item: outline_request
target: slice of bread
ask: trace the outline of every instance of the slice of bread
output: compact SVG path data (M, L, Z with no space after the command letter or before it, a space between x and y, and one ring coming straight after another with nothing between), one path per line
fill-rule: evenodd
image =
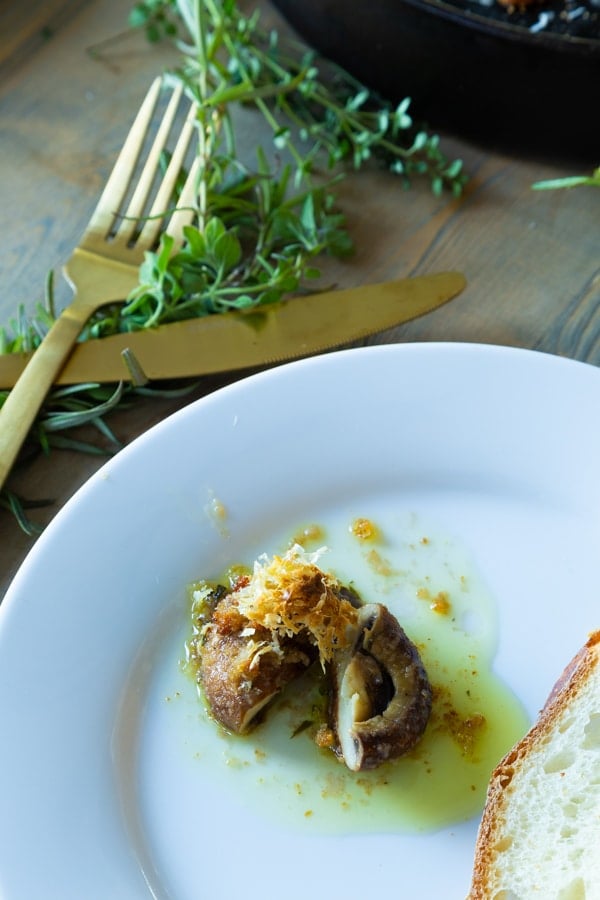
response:
M585 645L567 667L552 691L536 723L523 739L504 757L492 774L476 844L472 884L468 900L600 900L600 635L599 631L593 633Z

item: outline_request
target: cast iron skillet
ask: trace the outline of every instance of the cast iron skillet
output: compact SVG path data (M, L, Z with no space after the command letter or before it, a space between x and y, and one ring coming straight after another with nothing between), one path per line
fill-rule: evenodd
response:
M343 66L357 78L392 102L411 97L410 114L432 127L505 152L518 152L550 159L562 158L595 165L600 164L600 119L598 99L600 88L600 30L592 37L546 31L532 32L529 27L512 24L500 8L478 6L475 11L440 0L274 0L274 4L302 37L321 54ZM574 20L572 30L581 30Z

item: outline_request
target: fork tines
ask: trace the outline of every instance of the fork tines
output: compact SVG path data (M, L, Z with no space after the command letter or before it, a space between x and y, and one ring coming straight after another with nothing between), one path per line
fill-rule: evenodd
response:
M186 104L183 99L183 87L180 82L171 89L165 105L165 82L159 76L152 84L140 108L80 244L85 249L99 251L98 242L110 241L112 255L121 248L130 260L132 248L149 249L156 246L162 231L172 232L178 244L182 243L182 226L193 220L196 191L196 179L199 159L197 153L192 152L192 159L186 172L186 162L197 123L197 107L195 103ZM178 195L176 190L183 177L186 182Z

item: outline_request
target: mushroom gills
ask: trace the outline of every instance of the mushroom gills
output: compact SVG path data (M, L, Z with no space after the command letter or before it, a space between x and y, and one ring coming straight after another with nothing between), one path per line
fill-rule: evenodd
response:
M332 693L331 724L337 736L339 754L350 769L356 771L372 769L389 759L397 758L412 749L423 735L431 712L432 692L426 672L417 650L393 615L381 604L367 604L360 609L354 639L349 648L338 651L331 665Z

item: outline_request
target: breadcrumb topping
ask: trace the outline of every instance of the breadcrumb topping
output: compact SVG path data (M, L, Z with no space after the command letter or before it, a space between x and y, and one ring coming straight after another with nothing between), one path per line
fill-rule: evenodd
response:
M255 562L252 576L249 581L231 594L230 615L244 617L243 634L250 636L257 630L266 629L272 635L272 649L277 650L280 640L303 634L318 650L320 661L323 666L330 660L335 649L346 646L351 641L352 629L357 620L357 609L340 594L340 584L333 576L321 570L316 564L327 548L308 553L296 543L282 556L274 555L271 560L264 554Z

